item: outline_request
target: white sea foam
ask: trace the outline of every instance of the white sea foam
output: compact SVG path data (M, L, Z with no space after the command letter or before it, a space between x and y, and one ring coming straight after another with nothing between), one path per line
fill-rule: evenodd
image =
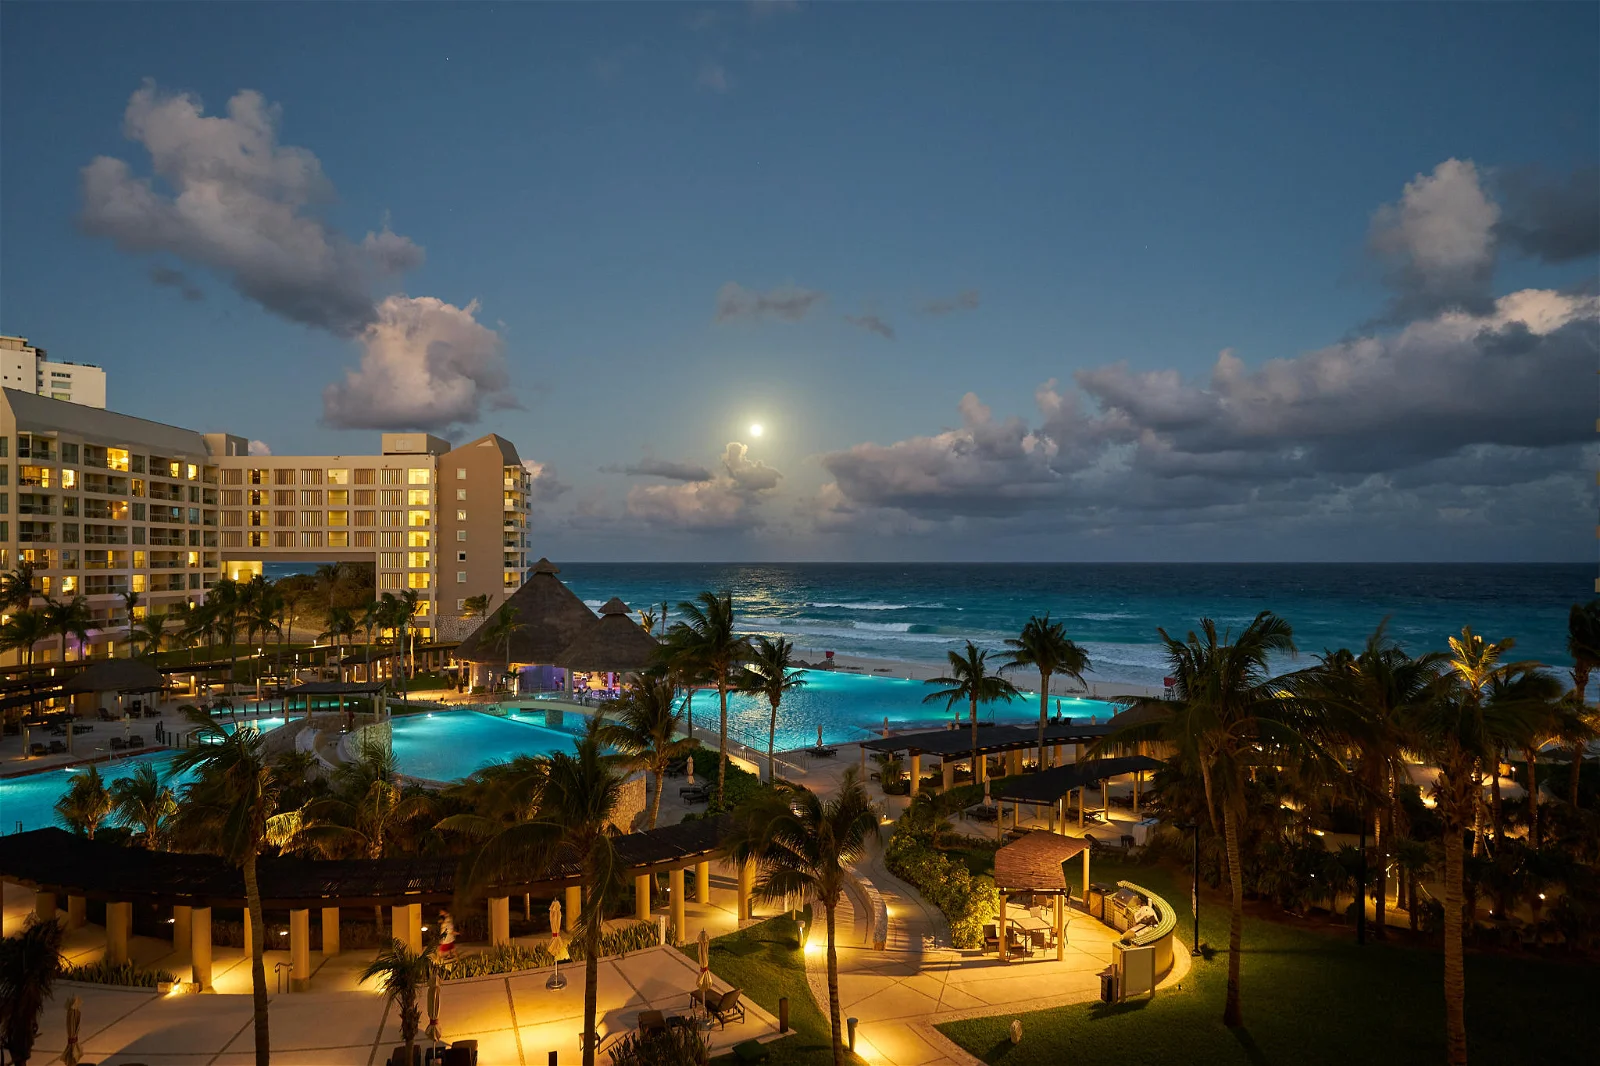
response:
M914 624L909 622L901 623L887 623L853 622L851 628L861 631L891 633L910 633Z
M945 606L940 603L894 603L874 601L861 601L857 602L809 602L804 606L813 608L870 611L881 611L923 609L941 609Z
M1126 620L1141 617L1139 614L1126 612L1081 612L1073 614L1073 617L1086 620L1099 621Z

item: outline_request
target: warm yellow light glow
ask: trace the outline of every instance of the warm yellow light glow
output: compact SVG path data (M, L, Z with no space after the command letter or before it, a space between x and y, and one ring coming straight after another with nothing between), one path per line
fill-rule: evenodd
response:
M764 431L762 424L758 423L753 423L749 428L750 435L753 437L761 437Z

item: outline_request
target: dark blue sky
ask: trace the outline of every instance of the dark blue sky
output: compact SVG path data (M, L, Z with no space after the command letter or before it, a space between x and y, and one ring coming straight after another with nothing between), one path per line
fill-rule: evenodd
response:
M503 433L544 468L543 546L566 558L1576 558L1592 549L1592 463L1579 433L1547 429L1592 418L1592 373L1581 416L1559 402L1585 351L1592 372L1595 307L1580 300L1544 312L1510 369L1471 347L1480 333L1526 335L1530 313L1492 303L1514 291L1594 292L1587 194L1600 151L1600 17L1593 5L160 5L4 6L0 329L109 370L112 405L138 415L245 434L279 451L365 451L382 425ZM1251 375L1275 359L1289 380L1232 392L1212 376L1224 349ZM1305 412L1262 426L1241 412L1271 401ZM244 89L261 97L228 125L208 124ZM396 252L361 245L388 222ZM1473 378L1440 396L1432 374ZM1336 396L1352 365L1373 378ZM238 129L268 133L240 157Z

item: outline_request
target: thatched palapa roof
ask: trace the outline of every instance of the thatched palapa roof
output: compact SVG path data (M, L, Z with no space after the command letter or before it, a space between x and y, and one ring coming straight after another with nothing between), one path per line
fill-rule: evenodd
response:
M601 616L597 625L590 627L559 655L555 664L577 670L627 673L641 671L651 662L659 642L633 620L627 605L614 596L600 610Z
M455 655L463 661L501 666L508 665L504 641L485 641L480 638L508 608L515 608L523 628L512 635L510 642L510 663L526 665L560 665L560 655L579 638L600 625L600 619L557 578L558 567L541 557L527 581L497 610L491 613L459 646Z

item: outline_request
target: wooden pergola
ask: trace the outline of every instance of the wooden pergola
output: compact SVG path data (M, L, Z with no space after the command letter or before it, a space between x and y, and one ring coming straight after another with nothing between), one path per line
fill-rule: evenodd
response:
M994 880L999 896L998 930L1000 961L1010 962L1007 947L1007 896L1023 892L1053 897L1053 924L1057 962L1064 958L1064 941L1065 901L1072 893L1063 864L1081 854L1084 893L1086 897L1090 873L1090 843L1085 840L1036 830L997 850L995 855Z

